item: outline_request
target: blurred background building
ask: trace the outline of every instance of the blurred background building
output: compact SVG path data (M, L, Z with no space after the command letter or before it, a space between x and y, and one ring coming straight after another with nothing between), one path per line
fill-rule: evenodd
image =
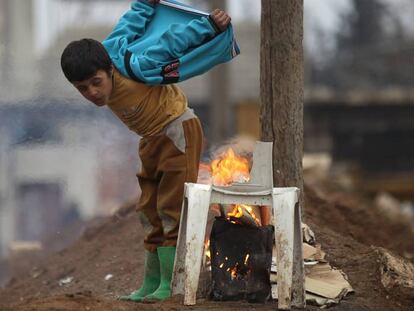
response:
M129 0L0 0L0 254L0 258L7 255L14 240L34 241L56 234L72 223L110 213L124 202L139 195L135 173L138 169L137 148L138 137L129 131L105 108L98 109L81 98L73 87L65 81L60 69L60 54L68 42L84 37L103 39L123 12L129 8ZM414 200L414 103L413 74L414 30L411 22L414 6L412 0L313 0L305 2L305 147L305 153L329 155L335 165L347 164L358 169L359 183L373 193L387 190L402 199ZM180 84L189 98L190 104L202 120L207 140L207 151L232 136L246 134L259 139L259 94L260 1L239 0L197 1L184 1L209 11L212 5L226 7L232 16L241 55L229 64L216 68L213 72Z

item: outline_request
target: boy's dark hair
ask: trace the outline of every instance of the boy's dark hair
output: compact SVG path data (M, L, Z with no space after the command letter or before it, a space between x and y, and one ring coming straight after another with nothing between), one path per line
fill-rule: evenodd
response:
M109 73L110 73L112 67L112 63L109 55L102 44L98 41L93 39L82 39L77 41L73 41L67 45L61 56L61 67L65 76L70 82L86 80L93 76L98 70L102 69Z

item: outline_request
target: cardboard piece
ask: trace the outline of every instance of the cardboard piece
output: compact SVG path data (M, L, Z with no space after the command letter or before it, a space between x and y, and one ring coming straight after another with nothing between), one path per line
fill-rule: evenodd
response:
M302 222L301 227L302 227L303 241L311 245L314 245L315 241L316 241L314 232L309 228L309 226L303 223Z
M324 253L321 249L321 245L317 243L315 247L310 245L306 243L303 243L303 256L305 261L318 261L325 262L325 251Z
M321 263L310 267L305 279L305 283L306 291L326 298L334 299L341 298L350 292L354 292L352 288L340 270L333 269L329 264L325 263Z
M305 278L306 300L309 303L317 305L321 307L327 307L333 304L337 304L347 294L354 291L342 271L333 268L325 261L325 254L321 249L321 245L319 244L312 246L306 243L303 243L303 247L305 267ZM276 258L272 257L272 262L270 279L272 284L272 298L277 299L277 265Z

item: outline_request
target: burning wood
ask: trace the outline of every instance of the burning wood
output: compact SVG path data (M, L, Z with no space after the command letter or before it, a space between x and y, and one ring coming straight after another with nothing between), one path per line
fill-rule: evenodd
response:
M256 208L256 213L255 214L254 208L253 206L242 204L238 205L232 205L232 210L226 214L226 219L233 223L238 224L245 224L255 226L261 226L261 221L260 216L257 212L257 210L260 208Z

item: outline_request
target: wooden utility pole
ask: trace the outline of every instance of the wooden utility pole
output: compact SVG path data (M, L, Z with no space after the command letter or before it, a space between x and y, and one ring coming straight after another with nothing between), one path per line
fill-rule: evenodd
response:
M295 186L301 189L301 205L303 211L303 174L302 169L303 147L303 111L304 83L303 36L303 0L262 0L261 27L260 75L261 111L260 115L261 127L261 140L274 142L273 159L274 185L281 187Z

